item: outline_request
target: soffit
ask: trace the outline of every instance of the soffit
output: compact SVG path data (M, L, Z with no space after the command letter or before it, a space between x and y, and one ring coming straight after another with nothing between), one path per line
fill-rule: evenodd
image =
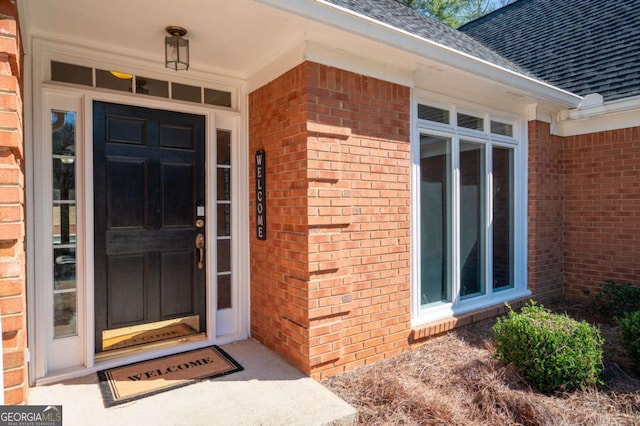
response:
M495 103L517 110L527 103L545 102L544 96L530 96L522 85L522 78L493 69L475 74L473 62L441 49L433 49L418 39L369 22L321 2L296 0L292 3L293 11L278 1L228 0L183 0L179 2L164 0L30 0L21 2L22 23L32 35L96 48L155 63L159 72L164 70L164 28L168 25L184 26L189 32L191 68L184 76L193 71L213 72L247 80L250 91L274 78L306 59L313 60L370 76L472 100L495 99ZM456 60L467 69L457 69ZM563 102L551 102L555 108ZM397 39L389 43L389 37Z
M164 47L165 27L169 25L182 26L188 30L187 38L190 42L191 68L201 70L214 70L241 78L251 69L263 62L267 62L277 51L293 43L300 33L300 23L301 19L249 0L182 0L178 2L165 0L54 0L27 0L22 7L26 11L28 31L33 34L57 40L101 48L158 63L160 67L164 66Z

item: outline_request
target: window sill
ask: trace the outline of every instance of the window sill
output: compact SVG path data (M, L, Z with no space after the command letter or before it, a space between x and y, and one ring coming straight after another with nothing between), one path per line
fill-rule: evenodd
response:
M455 314L449 317L440 319L435 319L425 323L412 326L409 339L411 343L417 343L427 338L439 335L458 328L466 326L479 321L499 316L505 314L508 310L503 301L496 302L491 306L477 309L458 314ZM525 294L518 298L509 300L508 303L512 308L517 309L525 305L530 299L529 295Z

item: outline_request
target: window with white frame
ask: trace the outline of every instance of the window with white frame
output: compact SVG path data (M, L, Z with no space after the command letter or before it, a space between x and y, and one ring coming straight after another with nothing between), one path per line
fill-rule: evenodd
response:
M526 190L526 163L526 157L521 156L522 144L517 135L517 121L494 116L482 111L461 110L453 105L444 107L419 102L417 110L418 136L413 151L415 167L413 209L415 214L414 227L414 319L433 319L487 306L527 294L525 273L522 265L523 251L518 262L516 254L518 250L525 250L526 218L526 200L516 195L518 188ZM518 208L516 202L525 203Z

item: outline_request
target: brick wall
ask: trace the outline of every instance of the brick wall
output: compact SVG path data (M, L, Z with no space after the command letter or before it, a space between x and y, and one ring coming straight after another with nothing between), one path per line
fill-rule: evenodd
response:
M564 139L565 188L566 188L564 237L565 241L565 271L567 296L573 298L583 298L598 291L605 278L611 278L621 283L631 282L640 286L640 127L568 137Z
M24 207L24 158L21 89L22 80L21 69L21 56L17 17L17 8L14 1L0 0L0 310L2 318L2 338L4 365L5 404L16 404L24 401L27 382L27 376L25 359L26 337L26 313L25 258L24 238L25 234Z
M307 284L309 273L307 260L308 249L307 184L306 178L307 148L306 124L307 120L305 66L299 66L268 85L252 93L249 98L250 183L250 210L251 230L255 230L255 174L254 155L257 150L264 149L266 157L267 241L258 241L254 232L250 242L251 332L253 337L282 355L303 371L309 372L308 353L308 293Z
M562 140L551 136L549 124L532 120L528 127L529 136L528 227L528 286L537 300L557 299L563 296L564 274L563 234L564 226L564 187L565 183L562 158Z
M409 153L410 93L408 88L313 63L306 62L250 95L250 152L265 149L267 162L267 241L258 241L254 236L251 242L251 329L254 337L281 354L306 373L318 378L394 355L407 348L410 331L410 275L409 271L410 157ZM252 192L252 228L255 220ZM255 178L252 164L252 183Z

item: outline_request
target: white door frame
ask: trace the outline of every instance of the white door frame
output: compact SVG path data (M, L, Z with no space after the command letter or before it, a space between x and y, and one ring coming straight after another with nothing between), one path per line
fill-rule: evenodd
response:
M83 375L102 369L213 344L220 344L247 338L249 333L248 286L249 269L248 256L248 147L246 127L246 95L243 81L217 75L190 72L185 76L160 70L158 66L83 47L63 45L49 40L33 39L32 72L31 86L33 113L31 122L33 139L26 144L33 150L26 157L31 174L27 179L34 184L27 186L27 198L37 213L33 217L32 235L28 235L29 258L34 260L28 293L36 296L29 299L29 345L32 355L29 372L31 384L43 384ZM93 126L92 107L94 100L202 115L206 122L206 171L207 175L206 214L208 248L207 253L207 339L170 348L160 349L96 363L94 350L93 235L93 165L92 148ZM76 190L77 194L77 247L78 325L78 337L62 339L72 343L53 341L52 295L52 252L50 240L52 234L50 128L49 112L51 108L75 110L77 114ZM199 104L51 82L49 62L53 60L109 70L108 64L115 64L121 70L160 79L232 92L232 108L220 108ZM222 334L216 333L216 318L217 314L215 281L216 237L215 221L216 189L216 129L232 130L232 232L233 310L222 316L236 323ZM47 363L56 346L61 346L60 352L78 357L77 365L55 372L49 371Z

